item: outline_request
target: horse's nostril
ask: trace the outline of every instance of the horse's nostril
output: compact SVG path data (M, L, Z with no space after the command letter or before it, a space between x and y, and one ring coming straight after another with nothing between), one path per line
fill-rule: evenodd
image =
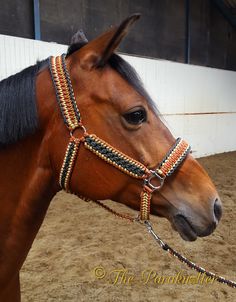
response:
M214 213L215 217L217 220L218 223L222 215L222 208L220 200L217 198L216 199L214 205Z

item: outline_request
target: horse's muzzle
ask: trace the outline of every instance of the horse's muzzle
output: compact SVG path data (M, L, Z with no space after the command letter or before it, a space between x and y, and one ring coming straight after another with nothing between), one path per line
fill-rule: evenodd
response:
M204 226L201 226L194 221L190 221L190 220L186 215L180 214L178 214L173 217L172 224L173 228L179 233L184 240L189 241L194 241L199 237L204 237L209 235L214 231L220 220L222 216L222 207L221 202L219 198L216 198L213 205L212 217L207 224L207 226L205 222Z

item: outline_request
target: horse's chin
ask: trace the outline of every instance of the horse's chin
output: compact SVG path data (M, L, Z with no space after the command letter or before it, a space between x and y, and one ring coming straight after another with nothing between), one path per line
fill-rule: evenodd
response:
M161 213L160 208L158 211L155 207L151 207L151 214L155 215L155 216L167 218L171 223L173 229L179 233L183 240L184 239L186 241L194 241L196 240L198 236L191 224L188 221L185 217L181 215L178 215L167 217L163 214L165 213Z
M182 239L186 241L194 241L199 237L203 237L208 236L213 233L218 223L214 218L213 221L205 221L204 224L196 223L197 219L193 220L192 216L190 215L187 216L186 213L182 213L178 211L170 211L172 210L167 211L166 208L162 207L156 207L152 205L151 208L151 214L168 219L171 224L173 229L178 232ZM218 215L218 219L220 219L220 215Z
M197 239L198 235L194 228L193 227L190 223L185 216L181 215L177 215L175 216L174 216L171 222L172 224L173 229L176 230L185 241L194 241Z

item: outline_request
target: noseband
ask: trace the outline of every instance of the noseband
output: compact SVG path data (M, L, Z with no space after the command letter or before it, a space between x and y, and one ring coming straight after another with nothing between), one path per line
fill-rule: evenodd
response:
M164 183L166 178L172 174L180 165L190 151L190 145L180 138L177 139L174 145L169 151L165 157L155 170L151 170L139 162L118 150L94 134L87 133L86 129L82 122L80 113L78 109L69 74L66 66L65 57L65 53L61 56L55 57L50 57L49 62L51 77L54 85L57 101L59 105L64 122L70 132L70 137L63 163L61 169L59 181L61 187L68 192L70 191L70 179L71 179L80 144L83 144L85 148L89 150L103 160L126 174L132 177L143 181L142 191L140 195L141 202L140 205L140 219L145 221L149 219L151 198L154 191L160 190ZM82 129L83 135L79 138L75 136L75 129Z

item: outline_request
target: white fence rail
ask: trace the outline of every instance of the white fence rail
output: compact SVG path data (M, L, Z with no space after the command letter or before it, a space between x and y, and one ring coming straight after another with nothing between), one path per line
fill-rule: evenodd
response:
M212 154L236 150L236 72L215 69L157 60L124 55L123 57L135 67L143 80L147 89L153 97L163 115L168 126L176 136L182 136L191 143L194 152L196 157ZM66 50L67 46L58 44L0 35L0 80L19 71L24 68L35 63L38 60L43 59L51 55L61 54Z

